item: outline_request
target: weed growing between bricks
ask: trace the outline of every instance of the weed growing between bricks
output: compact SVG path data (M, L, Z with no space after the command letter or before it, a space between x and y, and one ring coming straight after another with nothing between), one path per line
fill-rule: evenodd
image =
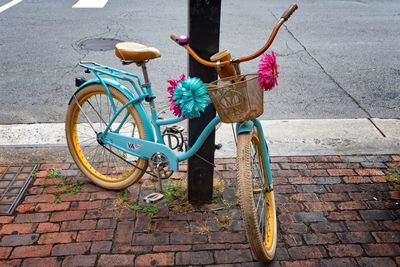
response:
M187 201L186 181L182 172L174 173L170 180L163 180L166 198L161 202L151 205L143 203L143 197L154 190L153 182L144 181L120 192L104 190L91 183L79 173L75 165L68 163L49 163L41 164L31 187L13 216L0 216L0 266L116 266L149 266L228 265L261 266L254 259L247 241L235 192L236 186L235 159L217 160L217 179L214 188L215 195L211 204L193 207ZM400 217L399 204L400 198L398 178L400 162L400 155L372 156L356 155L358 156L272 157L272 162L278 218L278 246L275 259L271 266L400 266Z
M151 217L153 217L157 214L158 210L159 209L157 205L152 204L148 205L145 206L138 201L133 202L130 198L129 195L129 191L125 189L119 192L116 200L115 201L116 210L117 218L120 218L122 211L122 210L127 208L134 212L139 212L144 213Z
M167 207L169 211L177 213L200 212L214 212L220 210L232 208L233 206L237 206L237 202L233 203L223 199L223 194L225 187L224 181L216 175L216 176L213 182L213 197L212 204L203 206L194 206L188 202L187 183L187 178L183 176L179 179L168 181L161 192L164 196L163 200L155 204L149 204L144 202L140 199L136 200L132 200L129 195L129 190L123 190L119 192L115 202L117 218L119 218L123 209L128 209L133 212L146 214L151 218L155 217L159 211L164 207ZM224 226L220 229L225 230L227 229L226 223L228 216L222 216L222 221L225 221ZM205 226L199 228L199 232L204 233L208 232L207 227ZM147 183L150 188L155 188L155 184L151 186ZM150 178L149 178L153 183L157 183Z
M56 190L53 194L55 199L51 202L54 204L60 204L63 202L61 197L63 196L61 195L74 195L78 194L81 190L84 183L81 181L77 181L73 182L68 179L68 178L61 175L60 174L60 170L56 169L50 169L48 175L45 177L48 181L53 179L58 181L54 182L45 182L40 186L44 189L48 188L50 184L55 185L56 189L57 188L61 190ZM37 176L37 172L33 175Z
M391 174L386 174L386 181L391 184L394 185L399 185L400 183L400 174L398 173L389 173Z

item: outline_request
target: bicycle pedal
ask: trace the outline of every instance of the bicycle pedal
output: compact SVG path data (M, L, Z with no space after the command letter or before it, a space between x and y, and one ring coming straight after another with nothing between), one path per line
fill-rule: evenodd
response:
M152 193L144 197L144 201L147 203L155 203L159 201L164 198L164 195L160 193Z

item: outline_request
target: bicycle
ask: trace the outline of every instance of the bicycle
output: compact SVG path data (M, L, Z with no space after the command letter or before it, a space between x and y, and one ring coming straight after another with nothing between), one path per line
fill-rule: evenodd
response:
M227 113L222 117L223 110L218 111L218 106L222 103L215 103L218 114L208 124L194 144L185 151L178 137L176 146L166 145L164 138L167 134L161 131L159 127L178 123L184 120L184 116L160 120L156 111L155 102L145 62L160 56L160 52L156 49L135 43L121 43L116 45L115 54L125 65L134 63L142 68L144 82L135 74L88 61L79 63L87 73L91 72L97 77L88 81L77 78L77 88L70 100L66 117L66 134L69 151L80 170L93 182L103 188L117 190L126 188L136 182L146 173L157 177L161 188L161 179L169 177L173 171L179 171L179 162L187 159L195 154L209 135L221 121L236 122L238 194L245 230L253 252L260 261L271 261L275 254L277 239L277 227L274 195L267 144L260 121L256 117L261 114L253 114L251 119L230 119ZM171 39L186 49L190 55L203 65L216 68L224 88L228 87L241 90L252 83L253 78L248 79L240 74L239 63L251 60L263 54L271 45L279 29L298 7L292 4L283 14L275 26L269 38L263 47L253 54L245 57L232 59L228 50L217 53L209 61L201 58L189 45L188 38L171 35ZM175 126L167 128L168 136L181 136L182 130ZM215 97L222 93L218 91L219 81L210 86L209 95ZM150 105L150 117L147 113L143 105L143 101ZM183 152L178 154L173 151L177 148ZM133 86L131 91L124 83ZM147 171L149 163L151 171Z

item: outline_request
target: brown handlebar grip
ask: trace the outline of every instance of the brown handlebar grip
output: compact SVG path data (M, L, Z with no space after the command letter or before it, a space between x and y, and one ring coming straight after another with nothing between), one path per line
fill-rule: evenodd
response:
M171 34L170 36L171 40L172 40L177 43L178 39L176 35L175 34Z
M282 14L281 18L283 18L286 22L290 17L293 13L294 13L297 8L298 10L298 8L297 4L293 4Z

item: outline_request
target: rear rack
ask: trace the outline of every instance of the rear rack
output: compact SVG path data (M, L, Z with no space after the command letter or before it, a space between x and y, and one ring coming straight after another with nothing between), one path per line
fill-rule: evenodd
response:
M124 71L103 65L90 61L82 61L78 64L84 68L88 71L92 71L96 77L100 80L102 80L102 76L106 76L111 77L117 81L122 80L127 82L131 84L138 96L139 97L144 97L148 95L148 94L144 89L145 86L142 83L140 79L137 75Z

